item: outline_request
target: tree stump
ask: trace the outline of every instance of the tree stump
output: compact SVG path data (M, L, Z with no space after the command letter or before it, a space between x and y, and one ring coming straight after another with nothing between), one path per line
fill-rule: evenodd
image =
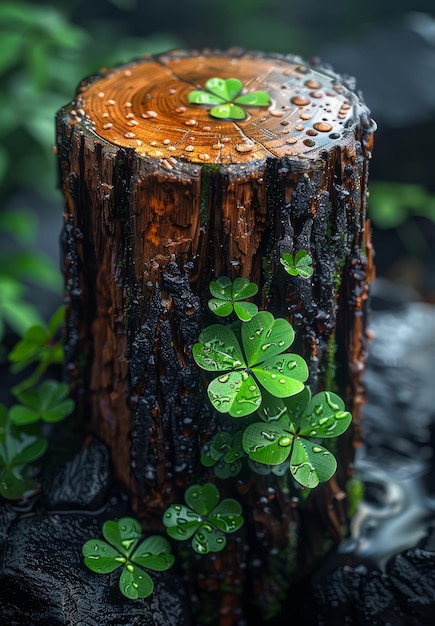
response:
M254 615L260 624L259 606L265 618L278 612L295 583L309 574L327 548L347 533L346 484L351 476L354 447L358 445L360 409L365 397L362 381L367 340L366 325L368 285L373 273L369 228L366 218L367 177L374 127L367 109L353 91L354 87L327 68L306 63L297 57L232 50L226 53L176 51L101 72L80 84L75 100L57 114L57 141L62 187L66 199L64 240L68 336L66 348L67 372L81 421L110 448L114 476L131 495L133 506L147 528L163 531L162 513L170 503L180 501L187 485L212 478L199 462L200 448L218 428L219 420L209 406L190 350L212 315L206 308L209 281L221 276L245 277L258 284L257 305L289 320L297 332L298 349L309 364L311 390L331 389L344 396L354 417L353 428L338 440L338 471L332 480L314 490L305 502L293 485L279 477L243 475L230 485L219 483L220 491L236 495L244 505L246 521L243 533L216 556L184 560L194 604L200 605L198 625L208 611L209 621L228 626ZM281 253L307 250L313 258L314 274L310 280L287 275L280 264Z

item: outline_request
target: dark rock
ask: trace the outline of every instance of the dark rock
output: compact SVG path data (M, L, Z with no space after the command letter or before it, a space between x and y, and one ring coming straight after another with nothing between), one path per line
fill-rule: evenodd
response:
M107 498L111 483L109 456L107 447L99 441L92 440L90 444L76 453L72 459L65 462L58 457L47 465L44 475L42 490L42 501L48 510L65 509L80 509L95 510L101 507Z
M151 572L156 588L149 598L132 601L122 595L118 587L120 568L109 575L94 574L84 566L81 551L82 544L90 538L101 536L100 523L93 515L62 515L26 517L14 523L4 544L0 560L0 603L2 607L2 626L56 626L60 625L77 626L186 626L191 623L186 608L186 599L180 579L171 571L162 573Z

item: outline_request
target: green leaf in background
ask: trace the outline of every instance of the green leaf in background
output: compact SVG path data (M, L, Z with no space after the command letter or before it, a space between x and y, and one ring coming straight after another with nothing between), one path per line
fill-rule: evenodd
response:
M20 428L16 426L9 420L6 408L0 404L0 495L6 499L15 500L28 496L37 491L38 487L34 480L28 477L28 465L42 456L47 448L47 440L41 436L40 429L34 425Z
M40 419L50 423L60 421L72 412L74 408L74 401L68 398L69 392L69 386L65 383L60 383L55 380L45 380L39 387L26 389L17 394L17 398L21 404L13 406L10 410L10 419L16 424L29 424Z

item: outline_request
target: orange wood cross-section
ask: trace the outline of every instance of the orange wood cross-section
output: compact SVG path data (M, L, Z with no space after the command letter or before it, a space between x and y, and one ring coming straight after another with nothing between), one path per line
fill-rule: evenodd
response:
M302 155L310 158L318 155L320 148L338 142L343 143L359 121L360 105L355 95L334 76L285 57L243 54L232 56L226 53L188 54L175 51L156 57L148 57L108 72L97 80L84 83L78 99L80 114L84 115L96 133L107 141L122 147L134 148L139 155L160 158L169 170L174 159L182 159L193 163L238 164L268 157ZM207 90L206 83L210 78L237 79L242 83L241 95L260 91L266 92L270 98L268 106L243 106L246 116L244 120L215 118L210 112L213 106L206 104L191 104L188 94L195 90Z

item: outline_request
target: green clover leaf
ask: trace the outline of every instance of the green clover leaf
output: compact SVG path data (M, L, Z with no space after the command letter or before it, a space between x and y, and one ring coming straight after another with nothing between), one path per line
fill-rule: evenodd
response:
M280 259L280 263L283 265L286 272L293 276L300 276L304 278L307 278L313 275L312 260L311 256L304 250L300 250L294 256L289 253L283 253Z
M201 453L201 463L207 467L214 467L215 475L219 478L224 479L236 476L240 471L242 467L241 459L245 454L242 445L242 441L243 431L238 431L233 436L230 432L223 431L215 435L212 440L203 447Z
M294 478L303 486L312 488L325 481L329 480L336 471L336 460L328 450L318 443L318 439L335 437L343 433L351 423L351 414L345 410L344 403L337 395L330 392L321 392L312 398L307 387L303 392L290 398L278 398L270 394L264 394L262 405L258 411L263 421L249 425L243 435L243 447L251 461L271 466L281 465L290 457L290 470ZM316 438L312 442L309 438Z
M60 342L54 341L54 336L63 326L65 314L65 307L60 307L53 315L49 321L47 328L38 324L27 329L23 337L14 347L9 354L8 357L12 364L12 370L15 374L27 367L31 362L38 361L43 364L60 363L63 361L63 348Z
M232 78L228 79L212 78L206 81L205 86L208 91L196 90L191 91L188 95L188 99L191 104L217 105L210 109L210 116L220 119L226 119L243 120L248 116L242 106L270 106L270 98L267 92L261 91L239 95L243 88L243 84L240 80Z
M220 551L226 546L226 534L235 532L243 525L242 509L239 503L232 499L225 499L219 503L220 495L216 485L209 483L203 486L195 485L188 488L185 493L185 499L186 505L175 504L170 506L166 511L163 518L163 522L170 537L180 541L192 538L192 547L196 553L203 554Z
M56 422L61 420L72 412L74 408L74 402L67 397L69 393L69 386L65 383L60 383L54 380L46 380L37 388L26 389L18 393L17 397L21 404L13 406L10 411L10 419L16 424L29 424L40 419L50 423Z
M164 537L152 536L139 543L142 532L141 527L138 521L129 517L124 517L117 521L109 520L104 523L102 531L106 541L99 539L88 540L82 547L85 565L94 572L103 574L113 572L117 567L123 566L119 582L119 588L123 595L131 599L146 598L153 592L154 584L152 579L145 569L156 571L165 571L173 565L174 557L170 552L170 545Z
M13 500L20 499L37 491L38 487L35 481L28 477L28 465L42 456L47 448L47 440L41 436L39 427L35 425L23 427L18 427L12 423L8 417L6 408L0 404L0 495L5 498Z
M222 373L208 384L207 391L210 401L216 410L222 413L228 413L233 417L244 417L258 410L262 401L262 392L259 385L274 396L283 397L291 396L303 390L303 383L308 377L308 369L306 363L300 356L293 354L282 354L293 342L294 332L290 324L282 318L275 319L271 313L262 311L258 313L250 320L242 324L241 333L243 351L234 333L227 327L220 325L213 325L207 328L201 333L198 343L193 346L193 356L197 364L205 370Z
M258 292L258 286L245 278L237 278L233 283L228 277L221 277L210 283L210 291L214 297L208 303L210 310L220 317L225 317L229 315L234 311L241 321L249 321L252 317L258 313L258 308L255 304L248 302L240 302L251 297Z

